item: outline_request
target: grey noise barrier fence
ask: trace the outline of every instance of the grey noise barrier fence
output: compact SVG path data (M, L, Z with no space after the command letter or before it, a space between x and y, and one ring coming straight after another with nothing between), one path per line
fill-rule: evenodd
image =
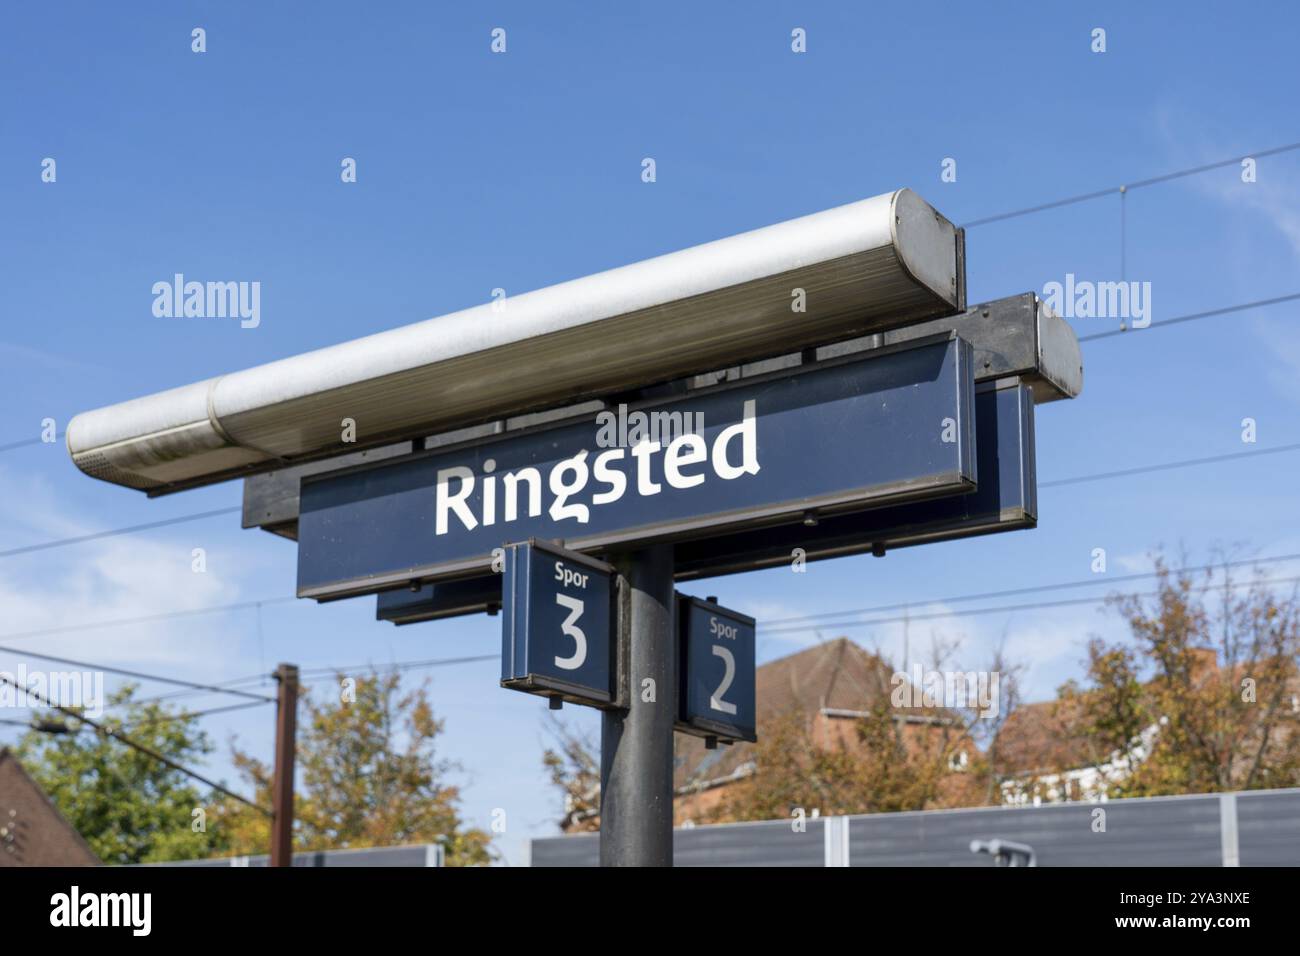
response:
M1038 866L1300 866L1300 788L1184 796L1122 799L1098 803L1047 804L1036 807L998 807L807 818L798 829L792 820L679 827L674 832L674 866L903 866L994 867L995 861L990 855L972 853L971 841L1008 840L1030 845L1036 853ZM598 841L596 833L531 840L531 866L595 866L598 862Z

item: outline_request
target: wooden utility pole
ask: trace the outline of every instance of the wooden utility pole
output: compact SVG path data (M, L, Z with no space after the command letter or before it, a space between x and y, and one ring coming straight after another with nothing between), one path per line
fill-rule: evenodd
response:
M272 801L273 812L270 855L271 867L291 866L296 732L296 709L299 673L296 665L280 663L275 674L278 685L278 696Z

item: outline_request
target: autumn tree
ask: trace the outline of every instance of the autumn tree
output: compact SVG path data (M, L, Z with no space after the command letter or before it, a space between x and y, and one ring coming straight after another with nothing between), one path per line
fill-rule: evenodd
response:
M600 769L599 744L588 735L573 729L550 714L549 732L554 743L543 752L543 765L547 772L551 783L560 791L563 802L563 814L561 826L568 832L590 832L599 830L600 783Z
M425 685L403 693L399 673L372 674L353 683L340 674L328 692L303 694L296 754L298 776L295 806L294 849L304 851L442 842L448 865L482 865L490 861L490 836L482 830L467 827L460 813L460 790L448 780L460 767L437 756L436 742L445 725L434 714ZM226 803L221 823L229 829L231 845L236 853L262 853L269 844L269 821L239 804ZM271 768L246 752L233 748L234 764L256 793L257 803L271 805Z
M952 700L921 691L922 706L911 706L907 675L896 671L878 651L873 687L865 689L863 708L851 718L839 719L840 733L818 732L818 721L794 710L760 717L759 740L754 748L755 773L730 788L710 817L715 822L785 818L796 808L817 809L820 814L859 814L987 804L994 792L988 748L1003 718L1018 696L1019 666L1011 664L1000 647L987 667L975 673L956 670L960 643L933 637L927 672L934 673L983 675L990 683L996 676L998 699L990 708L970 697Z
M1096 742L1094 762L1118 763L1125 770L1110 781L1111 796L1138 796L1294 786L1300 781L1300 697L1297 662L1300 657L1300 607L1294 587L1288 595L1275 590L1258 570L1245 582L1234 576L1233 564L1224 558L1217 569L1173 570L1161 556L1156 563L1157 587L1153 595L1116 597L1110 603L1125 618L1132 640L1111 644L1095 638L1088 647L1089 690L1082 695L1080 733Z

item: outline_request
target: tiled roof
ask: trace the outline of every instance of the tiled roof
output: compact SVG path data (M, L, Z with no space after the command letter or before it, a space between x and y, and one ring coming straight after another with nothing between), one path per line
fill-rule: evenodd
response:
M41 789L7 748L0 748L0 867L17 866L69 866L98 864L99 860L75 829L65 820Z
M823 708L857 711L867 709L883 695L890 694L893 670L879 658L846 638L841 637L762 665L756 670L757 714L760 736L765 720L793 711L806 715L810 721ZM701 785L730 775L755 759L755 745L743 742L709 751L701 738L677 734L675 750L675 787Z

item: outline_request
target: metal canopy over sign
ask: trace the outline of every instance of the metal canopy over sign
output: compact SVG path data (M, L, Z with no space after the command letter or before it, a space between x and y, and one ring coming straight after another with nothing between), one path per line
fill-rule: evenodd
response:
M706 600L679 594L678 601L679 672L678 717L676 729L687 733L726 740L756 740L756 629L754 619Z
M544 542L532 541L507 548L503 581L503 626L502 685L509 688L594 706L607 706L615 700L615 571L609 565Z
M948 335L809 368L727 384L682 399L618 409L618 427L592 418L302 480L299 521L299 596L325 598L379 591L403 582L446 580L489 570L494 548L529 537L563 540L570 549L595 552L665 540L680 540L807 514L824 514L972 490L976 482L971 347L957 336ZM633 417L638 413L676 437L637 441Z

